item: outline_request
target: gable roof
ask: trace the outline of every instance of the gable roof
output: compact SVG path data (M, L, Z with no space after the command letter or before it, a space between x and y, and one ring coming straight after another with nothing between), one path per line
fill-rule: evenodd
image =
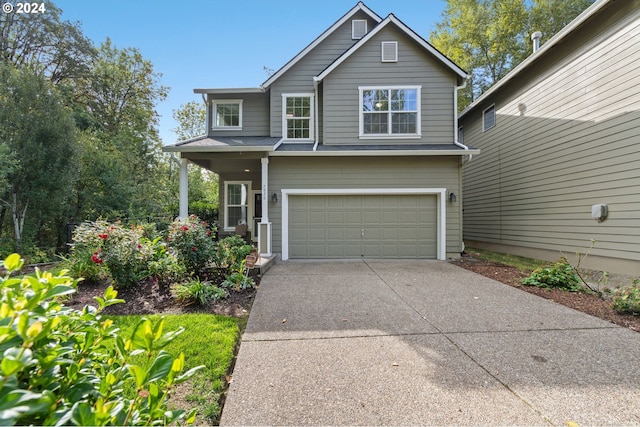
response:
M349 11L300 52L264 82L261 86L265 90L286 72L335 31L346 22L355 14L360 11L364 12L366 14L372 19L378 23L382 22L382 18L370 9L361 1Z
M541 57L562 41L593 16L599 12L602 8L616 0L598 0L585 10L566 26L545 43L536 51L519 64L481 95L461 112L458 117L459 119L474 109L487 98L500 89L537 61Z
M350 48L346 51L316 77L313 80L317 82L321 81L354 53L363 46L373 37L389 24L393 23L402 31L427 51L438 59L448 68L458 75L461 79L465 79L469 77L468 73L466 72L443 54L432 45L392 14L389 14L384 20Z

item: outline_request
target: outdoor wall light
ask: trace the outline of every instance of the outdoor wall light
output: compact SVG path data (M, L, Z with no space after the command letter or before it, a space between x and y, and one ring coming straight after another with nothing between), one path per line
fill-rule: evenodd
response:
M271 199L273 203L277 203L278 202L278 198L277 193L274 192L271 198Z
M455 203L457 200L457 195L456 197L455 193L451 192L449 195L449 200L451 203Z

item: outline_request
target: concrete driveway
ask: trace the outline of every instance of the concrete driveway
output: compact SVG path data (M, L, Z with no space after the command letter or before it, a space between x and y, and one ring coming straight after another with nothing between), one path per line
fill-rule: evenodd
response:
M279 262L264 275L243 337L221 421L221 425L573 425L640 425L640 334L619 327L441 261L360 260L327 262L297 261Z

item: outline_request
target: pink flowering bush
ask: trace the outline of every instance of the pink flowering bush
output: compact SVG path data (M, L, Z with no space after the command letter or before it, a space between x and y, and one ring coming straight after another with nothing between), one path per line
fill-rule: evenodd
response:
M216 252L216 244L212 237L215 232L215 227L210 225L192 214L191 216L183 220L177 220L170 224L167 233L167 244L174 252L179 262L184 265L188 273L192 273L197 275L204 270L213 258Z

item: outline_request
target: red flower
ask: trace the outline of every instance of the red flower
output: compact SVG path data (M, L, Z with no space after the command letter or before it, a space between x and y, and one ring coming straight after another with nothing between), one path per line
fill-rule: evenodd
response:
M138 249L141 249L142 247L141 243L140 245L139 243L137 246Z
M104 233L100 233L102 234L98 234L98 238L99 237L104 240L108 238L108 234Z
M103 260L98 257L96 252L94 254L91 258L94 263L99 264L103 263Z
M206 233L207 236L210 236L211 235L211 231L209 230L207 230Z
M189 227L185 225L183 227L182 225L182 230L185 231L189 230Z
M196 247L192 247L191 249L193 252L197 251L197 248Z

